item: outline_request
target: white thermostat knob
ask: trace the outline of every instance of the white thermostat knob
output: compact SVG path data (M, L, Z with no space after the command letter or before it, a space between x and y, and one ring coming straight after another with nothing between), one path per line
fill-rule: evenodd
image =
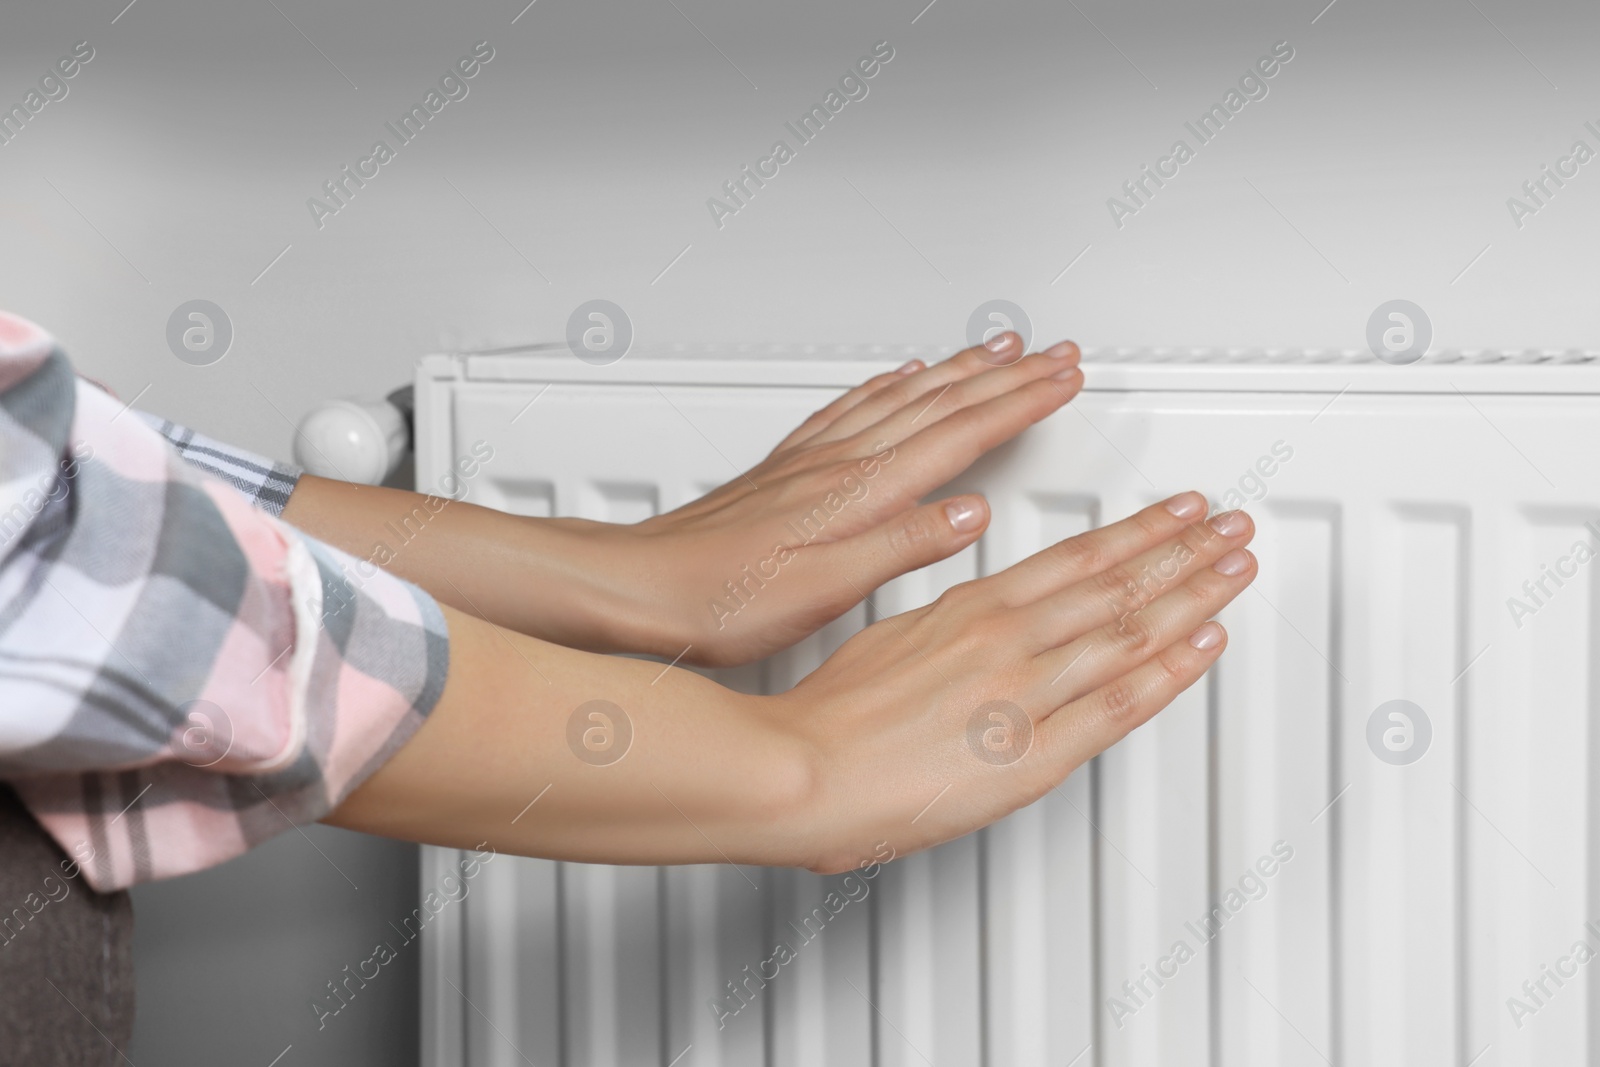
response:
M368 401L347 398L325 401L311 411L301 422L294 444L295 462L313 475L357 483L375 485L382 483L400 464L408 447L409 430L403 413L389 401Z

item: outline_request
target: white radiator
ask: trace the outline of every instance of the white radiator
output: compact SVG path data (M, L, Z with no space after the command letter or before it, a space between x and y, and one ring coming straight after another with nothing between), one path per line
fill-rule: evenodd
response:
M1576 944L1600 951L1600 732L1594 728L1599 567L1573 546L1600 542L1600 367L1588 353L1443 353L1401 368L1342 352L1091 352L1084 395L956 482L989 495L995 520L976 549L884 588L873 600L887 614L1184 488L1244 496L1259 525L1260 579L1224 614L1232 646L1204 683L1044 799L983 832L890 865L810 942L793 931L835 880L800 872L725 867L621 868L501 858L427 930L423 1011L426 1064L699 1067L1051 1067L1560 1066L1600 1062L1600 970ZM842 389L908 357L898 349L679 349L593 367L558 349L427 358L417 378L418 481L429 486L480 438L496 447L469 499L512 512L629 521L680 505L756 462L787 429ZM863 607L789 653L721 677L745 689L786 688L867 620ZM783 938L798 949L776 980L736 1001L731 993ZM456 854L426 849L423 887L435 885Z

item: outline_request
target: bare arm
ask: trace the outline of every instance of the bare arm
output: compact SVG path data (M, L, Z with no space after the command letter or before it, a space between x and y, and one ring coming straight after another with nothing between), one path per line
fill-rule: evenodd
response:
M424 532L378 564L422 586L443 603L514 630L568 646L602 652L647 652L692 663L722 665L747 662L789 646L848 610L884 581L958 552L981 536L989 517L981 497L920 502L980 456L1066 404L1081 387L1077 347L1067 342L1025 357L1019 337L1008 333L929 368L916 361L848 392L809 418L753 470L687 506L635 525L516 517L461 502L431 513ZM363 559L425 500L416 494L306 477L297 485L283 516L292 524ZM716 613L733 561L771 561L781 548L784 580L730 618ZM843 495L853 501L812 538L794 534L824 501Z
M1210 618L1254 579L1255 559L1244 549L1254 526L1239 512L1204 521L1205 499L1192 492L1051 547L1003 572L953 589L935 603L868 627L787 694L763 697L737 694L682 669L562 649L451 611L452 665L442 701L412 740L326 819L335 825L419 841L566 859L620 863L739 862L843 871L876 854L882 842L901 855L962 835L1030 802L1167 705L1221 655L1224 634Z
M633 637L617 623L633 614L636 595L613 564L629 555L630 527L573 519L537 519L396 489L360 485L303 474L284 509L284 519L313 536L421 586L443 604L517 631L574 648L603 652L658 650ZM408 522L415 533L398 549L395 531Z

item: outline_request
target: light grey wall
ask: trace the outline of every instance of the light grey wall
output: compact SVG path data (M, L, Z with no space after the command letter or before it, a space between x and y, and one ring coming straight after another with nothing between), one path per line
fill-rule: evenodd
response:
M84 371L148 408L260 450L287 457L292 425L319 396L384 392L403 381L418 353L457 344L557 338L577 303L604 296L627 308L641 340L958 342L977 303L1002 296L1027 308L1040 336L1103 344L1361 346L1368 314L1383 300L1406 297L1428 310L1441 346L1584 346L1600 342L1592 236L1600 219L1600 162L1589 164L1519 229L1506 202L1579 139L1600 150L1600 75L1591 54L1600 16L1592 5L1477 0L1260 2L809 2L495 0L442 4L278 0L222 5L189 0L109 0L0 9L0 103L8 106L77 41L89 40L96 56L0 155L0 303L55 330ZM306 1032L313 990L368 945L415 885L408 848L316 828L212 873L139 892L142 1010L135 1061L265 1063L292 1041L289 1063L402 1063L415 977L398 974L331 1036ZM705 202L785 132L877 40L891 42L895 59L743 209L718 228ZM320 229L306 204L481 39L495 57L424 131ZM1136 215L1115 226L1106 201L1177 138L1278 40L1290 42L1295 58ZM231 352L213 367L191 368L168 352L164 325L176 305L197 297L221 304L237 331Z

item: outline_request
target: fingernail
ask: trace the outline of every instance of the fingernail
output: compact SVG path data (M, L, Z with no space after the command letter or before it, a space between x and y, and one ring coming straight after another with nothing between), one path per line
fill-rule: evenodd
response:
M1188 518L1198 515L1204 508L1206 499L1197 492L1189 491L1173 497L1164 503L1166 508L1173 516L1181 518Z
M1044 351L1047 357L1059 359L1077 354L1077 347L1072 341L1062 341Z
M1012 339L1015 335L1008 331L1004 331L985 342L985 347L994 352L999 352L1008 348L1012 344Z
M1242 512L1236 511L1231 511L1212 518L1208 524L1216 533L1226 536L1234 536L1242 533L1247 529L1248 523Z
M1082 376L1079 367L1070 367L1051 375L1051 379L1059 381L1069 381Z
M948 503L945 507L946 515L953 529L959 533L971 532L982 524L982 511L970 501L958 500Z
M919 359L914 359L907 362L898 368L896 373L903 374L909 374L924 368L923 362Z
M1250 565L1249 555L1243 549L1234 549L1222 557L1213 565L1216 571L1227 576L1235 576L1245 571Z
M1218 623L1208 621L1191 634L1189 642L1195 649L1204 651L1216 647L1223 639L1224 631Z

